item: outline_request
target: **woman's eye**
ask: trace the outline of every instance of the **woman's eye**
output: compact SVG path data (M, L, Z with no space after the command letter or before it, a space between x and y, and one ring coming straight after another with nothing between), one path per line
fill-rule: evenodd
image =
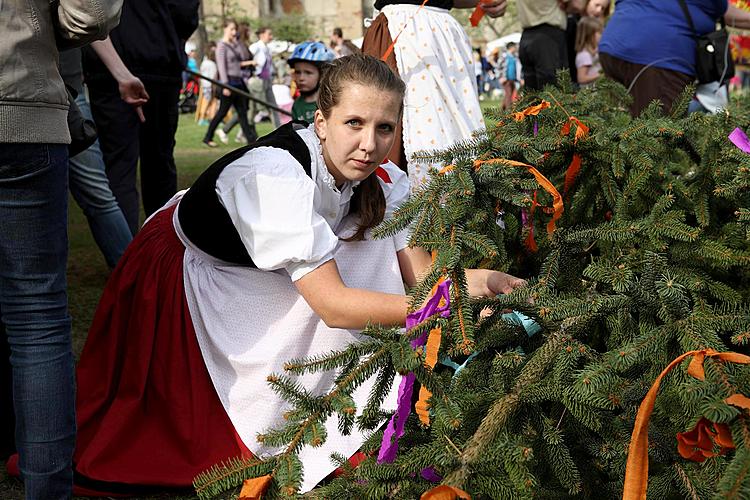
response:
M348 121L347 124L351 126L359 126L361 122L359 120L355 119L352 119Z
M384 132L392 132L394 129L394 127L390 125L386 124L384 124L380 126L379 129Z

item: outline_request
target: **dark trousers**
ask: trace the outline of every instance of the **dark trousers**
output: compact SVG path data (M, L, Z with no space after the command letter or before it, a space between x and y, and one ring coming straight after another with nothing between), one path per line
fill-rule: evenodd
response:
M568 67L567 45L565 31L557 27L545 24L523 30L519 46L519 58L523 68L523 75L526 87L533 90L540 90L547 84L555 84L557 71Z
M664 112L670 112L674 101L694 79L693 76L671 70L651 66L647 68L643 65L629 62L605 53L600 53L600 62L605 75L629 88L633 100L629 109L632 116L637 116L654 100L658 100L662 103Z
M114 82L89 84L89 93L93 117L97 126L101 148L111 189L134 235L139 230L139 194L136 186L137 166L140 158L140 180L144 211L147 217L163 206L176 193L177 183L176 168L174 158L175 135L178 123L178 103L180 83L156 83L143 81L150 99L143 108L145 122L141 123L134 109L122 100Z
M15 440L14 436L15 430L15 414L12 410L13 406L12 391L12 373L9 361L10 355L10 350L6 339L5 328L0 321L0 409L2 409L2 417L6 424L0 426L0 463L4 463L5 460L16 451Z
M233 93L229 96L224 95L222 91L219 95L220 99L220 106L214 117L210 123L204 138L204 142L212 141L216 129L221 123L231 107L234 107L242 130L245 137L249 143L253 142L257 137L254 124L252 128L248 121L248 112L249 102L248 98L239 94ZM232 86L247 92L247 87L242 83L236 82L232 82Z

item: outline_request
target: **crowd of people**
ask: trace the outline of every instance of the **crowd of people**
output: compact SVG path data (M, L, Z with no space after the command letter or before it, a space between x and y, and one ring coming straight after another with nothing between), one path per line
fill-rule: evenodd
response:
M199 0L29 0L35 8L18 10L16 2L0 2L0 144L0 412L15 419L15 433L0 432L0 459L13 454L8 467L23 478L27 499L70 499L74 474L81 493L104 494L133 493L146 488L189 487L195 474L228 457L272 454L254 437L278 423L286 404L265 384L265 378L289 360L340 349L361 338L359 332L369 323L404 326L409 300L403 284L412 286L431 266L427 251L408 246L408 231L374 241L369 232L428 181L433 165L411 162L412 154L466 140L485 126L478 98L496 89L509 110L517 93L555 83L559 71L567 69L579 88L593 87L603 75L625 84L633 97L631 112L635 116L656 98L667 112L676 97L696 76L696 37L714 30L718 19L738 28L750 28L750 14L722 0L619 0L613 13L609 0L515 0L522 29L520 40L482 57L450 9L476 9L478 0L376 0L378 12L359 49L334 28L328 43L307 40L274 60L272 29L227 20L217 41L203 48L202 62L185 44L197 27ZM68 189L87 217L93 235L111 271L78 365L76 390L66 287ZM209 165L189 190L177 192L174 152L180 90L186 84L185 68L202 73L195 119L207 127L203 142L208 148L227 141L236 123L246 144ZM323 451L301 452L307 490L333 471L320 453L355 454L366 436L339 433L333 422ZM499 271L466 270L472 296L494 296L524 285L524 281ZM706 96L715 97L725 83L722 78L699 86L696 109L714 111ZM509 0L483 0L480 7L491 17L504 16ZM276 103L273 84L288 85L295 98L285 110ZM254 124L263 107L276 131L260 139ZM332 374L313 374L300 381L322 391L332 383ZM368 387L354 401L362 408ZM141 207L148 219L140 226Z

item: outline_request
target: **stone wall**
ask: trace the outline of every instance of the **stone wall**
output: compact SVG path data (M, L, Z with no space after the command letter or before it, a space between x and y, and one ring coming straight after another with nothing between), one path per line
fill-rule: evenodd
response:
M371 15L373 0L234 0L231 4L236 11L251 18L270 17L295 12L301 12L310 18L313 23L315 36L323 41L327 41L333 28L338 27L342 28L345 37L351 39L363 36L363 20L366 15ZM206 16L219 16L221 12L221 2L217 0L204 0L204 12Z

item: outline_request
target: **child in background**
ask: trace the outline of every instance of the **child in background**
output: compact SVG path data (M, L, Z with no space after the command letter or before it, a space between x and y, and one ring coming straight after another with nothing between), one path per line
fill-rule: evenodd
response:
M317 102L320 80L326 65L335 59L335 54L321 42L303 42L296 47L288 61L294 71L293 78L300 95L294 102L292 109L292 120L301 120L312 124L315 112L318 108Z
M502 108L507 111L512 106L513 98L516 91L516 84L520 79L520 65L517 56L517 44L514 42L509 42L506 46L506 53L503 58L503 61L500 68L500 82L503 87L504 92L504 96Z
M589 0L586 5L584 12L585 16L597 18L602 20L609 16L610 12L610 0Z
M603 30L603 24L601 20L594 17L587 16L580 19L578 24L576 36L576 57L575 62L577 70L577 79L579 84L583 87L590 85L601 76L601 68L598 55L598 46Z
M218 100L214 92L213 85L209 80L200 79L200 91L198 103L196 110L196 120L200 126L207 126L215 113ZM200 66L200 73L205 76L212 79L216 79L218 70L215 61L215 56L216 44L212 41L208 46L202 62Z

